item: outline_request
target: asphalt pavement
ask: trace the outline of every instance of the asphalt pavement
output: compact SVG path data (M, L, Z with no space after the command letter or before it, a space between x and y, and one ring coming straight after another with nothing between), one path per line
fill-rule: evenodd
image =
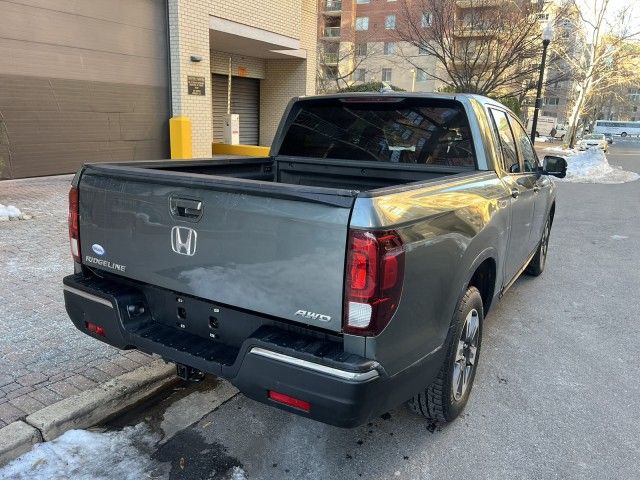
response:
M214 381L174 392L168 397L143 406L105 426L112 432L125 426L143 423L165 433L165 440L146 452L158 464L157 477L181 478L316 479L521 479L586 479L637 478L640 447L640 384L638 380L640 288L640 181L617 185L558 183L558 200L545 273L539 278L522 277L492 309L484 326L483 348L471 398L463 415L450 425L434 426L401 406L359 428L347 430L324 425L262 405L238 395L211 412L212 394L221 387ZM640 173L640 142L619 141L610 148L609 163Z

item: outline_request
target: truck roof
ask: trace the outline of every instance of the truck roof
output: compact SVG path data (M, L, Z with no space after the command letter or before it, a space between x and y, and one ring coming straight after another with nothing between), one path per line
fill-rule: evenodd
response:
M330 99L379 97L420 98L446 99L451 100L465 100L474 99L482 104L489 103L497 104L497 101L488 97L476 94L464 93L451 93L429 92L400 92L395 91L391 92L350 92L297 97L302 101L307 100Z

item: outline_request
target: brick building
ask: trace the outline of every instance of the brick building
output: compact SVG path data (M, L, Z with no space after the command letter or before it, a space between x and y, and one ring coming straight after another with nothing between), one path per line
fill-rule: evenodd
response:
M416 47L399 40L396 30L403 14L402 2L382 0L318 0L319 91L330 91L344 86L373 81L384 81L408 91L435 91L438 83L428 74L437 68L434 59L425 55ZM421 16L424 28L430 28L431 17L429 12L415 12Z
M228 102L231 112L240 114L240 141L245 144L270 146L280 116L291 96L315 93L317 0L252 1L248 0L84 0L78 3L59 0L0 0L0 174L0 178L14 178L74 172L83 162L168 158L170 149L169 120L173 117L186 117L192 126L191 153L193 157L211 157L213 143L221 143Z

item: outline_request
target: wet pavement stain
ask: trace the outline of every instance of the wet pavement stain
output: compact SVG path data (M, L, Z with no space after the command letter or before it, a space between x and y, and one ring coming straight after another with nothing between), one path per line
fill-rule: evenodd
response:
M169 475L170 480L204 479L221 480L229 478L235 466L242 468L242 463L237 459L227 454L226 447L217 443L207 443L200 434L190 430L183 430L159 447L152 458L160 462L170 462L171 468Z

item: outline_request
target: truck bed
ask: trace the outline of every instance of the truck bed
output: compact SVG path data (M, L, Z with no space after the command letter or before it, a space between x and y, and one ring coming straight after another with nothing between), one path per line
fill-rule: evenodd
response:
M469 169L450 167L387 164L372 162L304 158L298 157L279 156L277 157L233 157L179 161L158 161L111 164L118 167L128 167L138 169L149 169L168 172L226 177L294 185L362 191L368 191L386 187L427 180L438 180L443 177L469 171Z

